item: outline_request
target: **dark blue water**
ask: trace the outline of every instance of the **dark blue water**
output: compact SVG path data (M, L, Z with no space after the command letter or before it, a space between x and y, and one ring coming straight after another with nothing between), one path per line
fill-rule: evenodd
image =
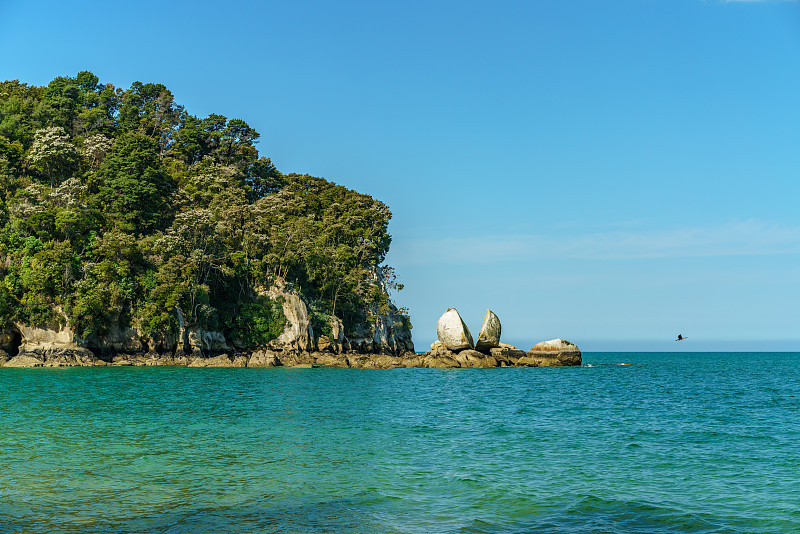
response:
M0 532L51 533L71 532L190 533L200 532L465 533L800 533L800 353L587 353L582 367L425 370L120 368L0 369Z

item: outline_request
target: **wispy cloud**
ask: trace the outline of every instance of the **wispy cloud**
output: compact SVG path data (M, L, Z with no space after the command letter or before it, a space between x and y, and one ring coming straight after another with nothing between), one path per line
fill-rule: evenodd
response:
M800 254L800 227L791 227L751 219L712 226L677 228L660 231L618 231L562 235L554 237L543 234L516 234L488 235L472 238L423 239L395 241L392 261L397 264L442 263L491 263L509 261L523 261L546 258L588 259L603 260L764 255Z

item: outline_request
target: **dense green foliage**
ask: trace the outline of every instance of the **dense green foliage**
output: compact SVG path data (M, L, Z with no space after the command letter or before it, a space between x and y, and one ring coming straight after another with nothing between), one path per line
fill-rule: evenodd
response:
M177 331L177 307L188 324L221 331L251 346L267 342L280 332L285 322L279 305L258 294L278 277L292 283L312 305L313 318L325 329L323 317L335 315L351 326L368 319L366 310L386 308L386 297L374 280L391 242L387 229L391 213L383 203L320 178L279 172L254 146L260 135L244 121L213 114L203 119L189 114L163 85L135 83L127 91L102 83L90 72L81 72L75 77L58 77L44 88L13 81L0 82L0 324L9 321L51 325L67 321L81 336L102 335L112 326L133 326L155 339Z

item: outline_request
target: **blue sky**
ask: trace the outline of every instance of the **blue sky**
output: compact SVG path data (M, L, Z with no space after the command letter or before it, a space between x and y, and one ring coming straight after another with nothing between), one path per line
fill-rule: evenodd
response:
M418 351L435 339L435 321L448 307L456 307L475 332L487 307L496 311L503 324L503 339L525 349L542 340L563 337L585 350L800 350L800 3L785 1L666 0L438 2L268 2L16 2L0 1L0 77L44 86L54 77L90 69L104 81L126 88L134 81L164 83L193 115L217 113L246 120L262 134L259 149L283 171L312 173L381 199L392 208L393 246L387 259L406 286L395 301L410 308ZM677 332L690 338L674 344Z

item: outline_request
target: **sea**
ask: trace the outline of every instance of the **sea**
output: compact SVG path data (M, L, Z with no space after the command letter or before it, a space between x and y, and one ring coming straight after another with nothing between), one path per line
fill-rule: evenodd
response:
M800 353L682 353L584 353L581 367L541 368L361 370L137 367L0 369L0 533L560 533L643 533L787 534L800 532Z

